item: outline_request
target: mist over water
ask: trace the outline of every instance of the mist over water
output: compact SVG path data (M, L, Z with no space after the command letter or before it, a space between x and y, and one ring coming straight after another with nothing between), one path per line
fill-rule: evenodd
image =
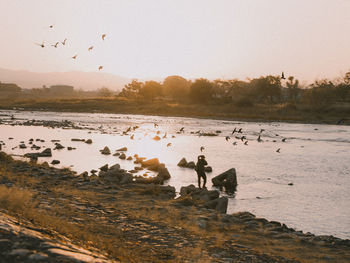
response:
M139 155L149 158L156 157L167 166L172 178L167 182L179 191L181 186L192 184L197 185L197 177L194 170L178 167L177 164L183 156L189 161L196 161L198 154L204 154L209 164L213 169L213 173L207 173L208 179L207 187L211 189L211 178L233 167L237 170L238 187L235 196L229 197L228 213L248 211L259 217L282 222L291 227L308 232L331 235L343 238L350 238L350 126L305 124L244 122L189 118L110 114L72 113L0 111L0 119L9 120L9 116L13 114L18 122L29 120L68 120L84 128L80 130L40 127L42 126L20 126L0 125L0 140L4 141L3 152L22 155L27 152L33 152L28 145L28 139L45 139L44 143L34 142L36 145L54 148L53 139L58 139L62 145L76 147L74 151L54 150L52 158L39 158L39 161L50 161L55 158L61 161L60 167L70 167L79 173L96 169L107 163L111 165L119 162L123 169L131 170L135 166L132 161L121 160L117 157L103 155L98 151L107 145L113 153L116 149L127 146L127 156ZM244 145L242 141L230 135L235 127L241 128L248 141L248 145ZM222 131L215 137L197 136L196 131L211 132ZM72 142L71 138L93 139L93 144L89 145L82 142ZM123 136L122 134L129 126L140 126L135 131ZM151 140L159 129L161 139L166 133L167 137L158 141ZM18 146L22 140L27 144L27 149L12 148ZM266 130L261 133L262 143L256 140L261 129ZM181 127L185 127L185 133L177 134ZM200 152L201 145L205 147L204 152ZM231 136L230 140L226 141L225 136ZM134 140L129 138L134 133ZM158 123L158 127L154 127L154 123ZM280 153L275 152L280 147ZM237 142L236 147L231 143Z

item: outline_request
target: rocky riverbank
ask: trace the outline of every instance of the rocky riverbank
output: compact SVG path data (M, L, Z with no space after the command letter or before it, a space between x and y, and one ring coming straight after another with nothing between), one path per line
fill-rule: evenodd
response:
M193 186L183 187L177 198L174 187L140 183L128 180L112 180L104 173L102 177L87 178L68 169L57 169L45 164L37 164L14 160L1 151L0 156L0 226L1 258L10 262L95 262L193 262L350 262L350 241L328 236L317 236L292 229L283 224L256 217L248 212L227 215L224 210L225 202L220 200L218 191L199 190ZM35 233L28 234L29 229Z

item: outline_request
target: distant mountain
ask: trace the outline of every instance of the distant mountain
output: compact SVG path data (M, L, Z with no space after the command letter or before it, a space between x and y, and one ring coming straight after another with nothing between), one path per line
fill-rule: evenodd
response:
M0 68L0 82L9 83L14 83L23 88L42 88L43 84L48 87L52 85L69 85L74 86L75 89L92 90L98 89L102 87L106 87L114 91L117 91L122 89L124 85L130 82L130 79L115 75L107 73L97 72L84 72L78 71L64 72L60 72L40 73L21 70L11 70Z

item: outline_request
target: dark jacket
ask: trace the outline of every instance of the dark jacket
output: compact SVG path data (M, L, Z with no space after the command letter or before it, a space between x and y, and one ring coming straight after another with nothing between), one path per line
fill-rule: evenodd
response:
M197 162L195 169L197 172L204 172L204 168L206 164L207 165L208 164L206 160L204 159L199 159Z

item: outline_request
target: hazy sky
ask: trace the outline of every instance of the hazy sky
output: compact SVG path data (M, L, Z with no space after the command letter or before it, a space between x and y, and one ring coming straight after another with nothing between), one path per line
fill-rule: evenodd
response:
M161 78L171 75L179 75L189 78L205 77L210 79L221 78L236 78L257 77L268 74L279 74L283 71L302 80L312 80L325 77L333 78L350 70L350 0L49 0L0 0L1 19L0 26L0 67L11 69L21 69L39 72L64 71L80 70L85 71L97 71L98 65L103 65L105 72L133 78ZM66 46L59 45L57 49L48 45L68 38ZM44 42L47 46L42 48L34 44ZM91 44L95 46L92 52L86 51ZM101 40L101 33L107 34L105 41ZM76 61L70 58L75 54L79 54ZM48 28L52 23L53 29Z

